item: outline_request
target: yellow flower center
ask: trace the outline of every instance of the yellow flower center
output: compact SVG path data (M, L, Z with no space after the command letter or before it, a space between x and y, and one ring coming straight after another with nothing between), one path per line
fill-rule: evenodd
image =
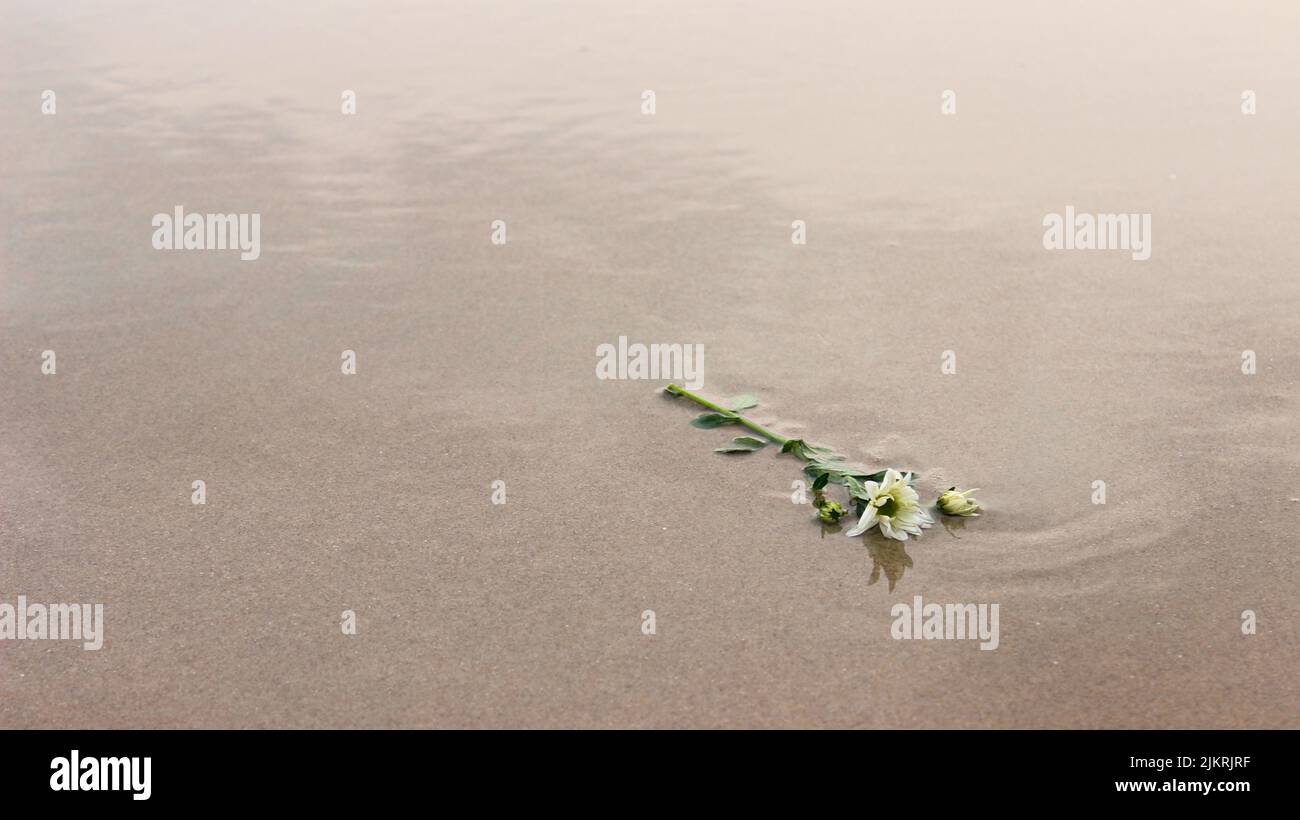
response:
M892 517L898 509L898 501L891 495L883 495L877 497L874 501L875 506L877 507L878 515L884 517Z

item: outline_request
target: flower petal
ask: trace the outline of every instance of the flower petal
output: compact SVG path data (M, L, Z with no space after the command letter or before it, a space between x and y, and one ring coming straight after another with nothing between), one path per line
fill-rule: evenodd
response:
M860 535L875 526L878 522L875 508L868 507L852 530L850 530L845 534L850 537L854 537Z

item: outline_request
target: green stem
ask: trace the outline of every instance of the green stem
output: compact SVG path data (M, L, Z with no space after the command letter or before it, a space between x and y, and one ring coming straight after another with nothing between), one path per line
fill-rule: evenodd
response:
M687 398L706 408L735 419L741 425L779 445L783 446L790 440L772 432L739 414L735 411L721 406L685 389L674 384L669 384L665 389L669 393Z

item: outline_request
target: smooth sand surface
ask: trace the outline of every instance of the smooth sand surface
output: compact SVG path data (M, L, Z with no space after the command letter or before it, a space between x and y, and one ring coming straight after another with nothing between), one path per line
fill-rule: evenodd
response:
M454 4L443 8L189 3L116 8L7 4L0 58L0 601L104 602L107 638L97 653L70 642L0 641L0 727L1298 727L1300 255L1300 8L1293 3L720 4ZM596 380L596 347L618 338L706 345L705 395L759 394L756 418L877 465L915 468L923 497L952 484L981 487L987 515L904 544L825 532L789 496L800 465L771 451L733 459L710 452L729 436L689 426L695 407L657 394L664 382ZM262 256L152 250L150 217L174 209L262 214ZM1065 209L1153 214L1153 256L1042 249L1042 218ZM1000 646L890 639L891 605L928 601L1000 604ZM358 115L340 115L340 90L357 91ZM488 242L493 219L508 221L508 245ZM41 90L57 91L57 116L40 115ZM940 114L942 90L957 91L958 115ZM808 222L808 245L791 245L792 220ZM340 374L342 350L357 351L357 375ZM192 480L207 481L207 505L190 504ZM341 611L358 613L358 635L341 634ZM642 89L657 92L657 114L640 114ZM1257 92L1258 114L1240 113L1242 90ZM57 351L57 375L40 374L44 349ZM1257 613L1258 634L1242 635L1242 611ZM640 632L644 609L656 611L657 635ZM942 351L956 352L957 374L940 373ZM1258 373L1241 373L1242 351L1256 351ZM506 481L507 504L489 502L495 479ZM1107 504L1092 504L1092 481L1107 482Z

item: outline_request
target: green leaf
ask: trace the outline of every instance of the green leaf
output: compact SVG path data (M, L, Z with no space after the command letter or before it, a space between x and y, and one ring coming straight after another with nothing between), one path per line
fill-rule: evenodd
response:
M811 488L815 491L823 489L829 481L829 473L823 473L814 480Z
M694 426L701 429L712 429L724 424L736 422L736 417L733 415L726 415L714 412L701 414L690 423Z
M806 475L815 481L820 478L825 477L828 483L844 485L844 477L814 465L807 465L804 470Z
M715 449L715 452L724 453L743 453L754 452L761 449L766 446L768 442L751 436L736 437L732 444Z
M866 500L868 496L864 482L851 475L844 476L844 483L850 497L856 500Z
M837 459L816 459L812 462L836 475L849 476L864 476L870 473L870 468L860 463L843 461L842 457Z
M739 411L755 407L759 404L757 397L750 394L744 394L732 398L728 400L727 405L733 410Z
M786 442L782 449L782 453L791 453L802 459L811 461L823 459L842 460L844 457L837 454L832 450L823 446L810 444L800 439L791 439Z
M874 481L879 482L884 478L885 470L869 472L869 468L862 464L834 461L821 461L815 460L806 465L804 469L805 474L811 478L816 479L823 475L827 475L829 483L848 486L848 479L852 478L859 482Z
M804 468L805 474L814 480L815 490L818 481L825 477L825 481L820 486L824 487L828 483L848 486L847 479L852 478L859 482L872 481L880 482L885 474L885 470L874 471L869 467L861 463L848 461L845 456L836 452L830 448L819 445L810 444L800 439L790 439L783 445L782 452L796 455L809 463ZM914 478L918 478L920 474L914 474Z

